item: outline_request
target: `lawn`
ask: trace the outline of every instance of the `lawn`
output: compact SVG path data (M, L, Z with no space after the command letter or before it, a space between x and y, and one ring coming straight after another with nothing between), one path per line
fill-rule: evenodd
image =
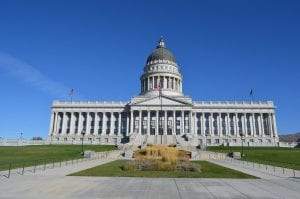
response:
M300 148L282 148L260 147L244 147L244 152L245 156L241 159L247 161L276 166L289 168L293 169L300 170ZM242 151L242 147L224 147L220 146L218 147L208 147L207 149L211 151L227 153L234 151Z
M9 164L7 163L12 163L12 168L17 168L22 167L25 162L25 166L31 166L35 164L41 164L53 162L57 162L65 160L77 159L82 158L81 153L80 155L81 149L81 145L41 145L37 146L23 146L19 147L11 146L0 146L0 170L8 170ZM106 151L115 149L115 146L109 145L85 145L84 150L102 151Z
M201 172L181 171L124 171L120 168L125 162L127 160L117 160L112 162L95 167L75 173L69 175L72 176L94 176L117 177L143 177L166 178L252 178L252 179L257 177L249 175L230 169L223 167L204 161L193 161L193 164L197 165L201 167Z

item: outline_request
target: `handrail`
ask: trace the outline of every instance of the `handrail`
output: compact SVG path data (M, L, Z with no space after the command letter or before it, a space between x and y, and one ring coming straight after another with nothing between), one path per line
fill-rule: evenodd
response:
M2 166L8 165L6 166L7 170L1 170L0 171L0 176L3 176L9 178L14 170L16 172L15 173L23 175L26 169L34 173L35 173L39 166L43 168L39 168L45 171L48 167L49 168L53 169L58 163L58 167L65 165L77 163L85 161L95 160L97 159L108 158L110 154L114 153L115 152L119 150L114 150L110 151L105 151L95 152L94 154L90 154L88 157L78 158L62 159L58 158L53 158L37 159L31 160L17 161L4 163L0 163L0 170ZM16 166L17 164L17 167L13 167ZM27 164L30 163L32 164Z

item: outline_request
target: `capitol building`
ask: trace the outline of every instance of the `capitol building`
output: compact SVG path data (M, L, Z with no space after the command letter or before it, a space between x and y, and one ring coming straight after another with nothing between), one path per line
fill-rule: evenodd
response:
M162 37L157 46L148 57L140 78L140 92L138 96L134 96L130 101L119 102L83 101L53 101L51 111L49 134L49 140L57 142L71 143L81 143L82 141L93 144L110 144L131 143L136 145L147 144L171 144L197 146L224 145L229 145L233 146L243 144L249 146L272 146L277 145L278 141L275 112L275 107L272 101L260 102L249 101L247 102L225 101L193 101L191 97L185 96L182 87L184 79L180 72L180 69L173 54L168 50Z

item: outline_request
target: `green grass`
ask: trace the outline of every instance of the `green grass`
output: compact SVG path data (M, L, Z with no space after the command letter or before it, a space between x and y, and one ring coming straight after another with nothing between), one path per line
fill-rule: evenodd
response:
M241 159L247 161L276 166L300 170L300 148L282 148L260 147L244 147L244 152L245 156ZM218 152L228 153L234 151L242 151L242 147L224 147L218 146L220 147L208 147L208 150Z
M36 162L36 164L40 164L63 161L82 158L81 151L81 145L41 145L37 146L23 146L19 147L11 146L0 146L0 170L7 170L9 167L9 163L12 163L12 168L17 168L22 167L24 163L26 167L27 166L33 166ZM109 145L84 145L84 150L102 151L106 151L115 149L115 146Z
M144 177L167 178L256 178L256 177L249 175L230 169L223 167L204 161L195 161L192 163L201 166L201 172L174 171L133 171L135 172L129 171L124 171L120 168L126 160L117 160L112 162L95 167L75 173L69 175L74 176L94 176L117 177Z

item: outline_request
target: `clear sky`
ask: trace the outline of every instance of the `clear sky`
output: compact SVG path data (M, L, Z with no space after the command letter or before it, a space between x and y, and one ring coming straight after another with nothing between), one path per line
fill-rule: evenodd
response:
M50 107L53 100L69 100L68 93L74 87L74 100L116 100L129 101L131 97L139 93L140 85L139 79L147 57L155 47L160 36L164 36L167 46L176 56L183 78L183 91L196 101L205 100L221 101L226 100L234 101L249 100L249 93L253 88L255 100L273 100L277 107L277 126L280 134L292 133L300 131L300 66L300 1L237 0L233 1L222 0L190 1L186 0L178 1L127 1L123 0L117 1L61 1L0 0L0 136L7 138L18 138L23 131L25 138L29 139L35 136L47 137L50 117Z

